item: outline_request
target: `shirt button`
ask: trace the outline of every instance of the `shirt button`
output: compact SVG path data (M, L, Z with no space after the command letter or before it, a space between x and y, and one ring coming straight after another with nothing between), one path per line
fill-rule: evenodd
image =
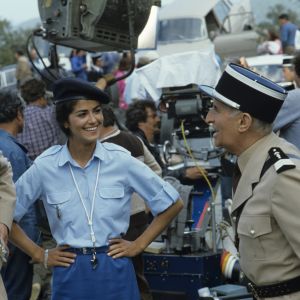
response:
M255 234L255 230L253 229L251 229L250 232L251 235L254 235Z
M237 219L235 216L232 218L234 222L236 222L236 218Z

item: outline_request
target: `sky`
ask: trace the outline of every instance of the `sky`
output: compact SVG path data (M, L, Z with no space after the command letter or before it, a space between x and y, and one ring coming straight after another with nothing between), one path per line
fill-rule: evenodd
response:
M0 14L0 18L2 19L6 19L11 22L12 25L17 25L25 21L27 21L33 18L39 18L38 4L38 0L10 0L6 1L4 0L0 0L1 5Z
M0 18L4 18L10 21L12 25L16 25L34 18L39 18L38 4L38 0L10 0L6 2L7 1L3 0L0 0L1 7L0 12ZM163 4L165 4L170 2L173 0L162 0ZM5 1L6 3L4 4Z
M19 25L21 23L35 18L39 18L38 4L38 0L10 0L6 1L4 0L0 0L1 7L0 12L0 18L4 18L10 21L13 26ZM294 8L300 5L296 0L290 1L292 0L264 0L263 7L261 0L251 0L254 13L254 15L257 15L257 21L261 21L265 15L260 16L259 13L266 12L266 7L274 5L280 3L288 4ZM162 5L168 4L174 0L162 0ZM204 0L198 0L201 1L206 1Z

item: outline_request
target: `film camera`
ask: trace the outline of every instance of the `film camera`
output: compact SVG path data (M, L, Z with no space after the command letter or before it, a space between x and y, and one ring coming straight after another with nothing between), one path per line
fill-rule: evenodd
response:
M192 84L182 87L178 87L164 88L160 101L159 108L163 112L161 120L161 131L160 136L163 147L163 154L167 163L170 162L172 154L178 153L185 158L185 166L193 166L194 162L190 158L185 141L188 141L189 147L195 159L201 161L201 165L208 169L212 168L219 167L220 163L218 158L223 151L214 147L211 136L212 130L210 126L205 122L205 118L212 104L212 99L199 91L198 85ZM168 166L171 168L176 168L176 166Z

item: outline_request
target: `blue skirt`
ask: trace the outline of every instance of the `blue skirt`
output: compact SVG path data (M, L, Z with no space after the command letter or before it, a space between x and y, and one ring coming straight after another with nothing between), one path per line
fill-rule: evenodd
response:
M82 254L78 253L74 263L69 268L61 267L54 267L53 270L52 293L52 300L140 300L140 297L136 281L135 271L134 270L131 259L126 257L115 259L110 257L105 253L97 253L98 264L96 268L93 269L90 261L93 255L89 254Z

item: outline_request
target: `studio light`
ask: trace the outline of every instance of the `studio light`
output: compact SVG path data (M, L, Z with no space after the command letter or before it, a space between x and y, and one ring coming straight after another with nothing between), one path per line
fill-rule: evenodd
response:
M81 49L89 51L100 51L127 50L132 47L137 48L139 34L142 32L148 20L152 5L160 6L160 1L154 0L38 0L39 11L44 31L44 38L55 44L62 45L73 48Z

